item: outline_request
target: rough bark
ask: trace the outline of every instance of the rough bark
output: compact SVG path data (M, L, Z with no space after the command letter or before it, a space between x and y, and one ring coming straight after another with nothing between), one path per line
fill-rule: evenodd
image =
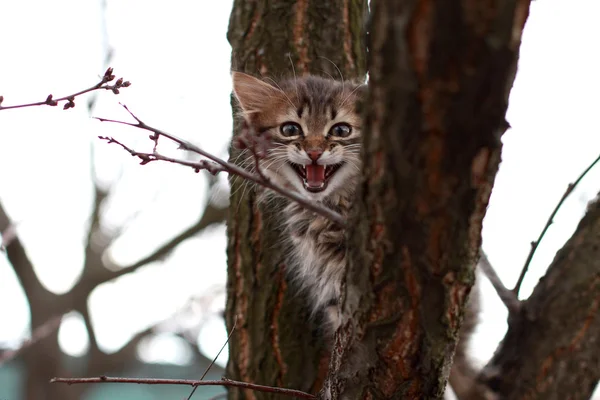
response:
M557 400L561 399L585 400L590 398L600 378L600 199L591 204L573 236L557 254L547 273L540 281L530 298L523 302L522 312L510 319L508 332L483 374L488 384L504 398L513 400Z
M372 0L373 17L370 53L370 99L365 104L367 115L363 183L349 240L353 243L344 308L346 315L344 327L337 337L323 398L409 399L436 399L443 396L465 304L471 289L480 242L481 225L500 159L501 137L508 126L505 119L509 91L514 79L522 31L529 12L529 0L432 2L424 0L396 2ZM523 312L511 319L507 336L485 372L486 383L506 399L588 399L600 377L599 332L600 283L598 247L600 236L600 206L596 202L523 308ZM279 232L273 224L273 215L257 206L254 193L247 194L234 180L229 229L229 270L227 318L228 328L237 327L230 345L229 378L316 392L326 360L301 310L301 302L285 284L283 259L277 247ZM235 1L230 28L234 69L274 77L292 74L292 62L298 73L319 72L318 55L323 55L334 61L348 77L362 72L359 36L350 35L351 45L340 39L340 31L349 32L343 14L335 14L337 2L281 1ZM269 396L233 390L229 398L260 398ZM339 52L351 48L351 63ZM333 75L332 64L320 64Z
M351 230L352 260L347 276L346 323L337 341L330 368L330 375L323 394L330 398L399 399L437 399L442 396L448 376L464 306L474 280L474 267L480 244L481 225L500 159L501 137L508 126L505 119L509 91L514 79L522 30L528 14L529 1L412 1L394 2L373 0L370 49L370 98L366 106L368 115L364 140L364 179L361 198L357 205L356 229Z
M308 324L309 317L303 309L303 299L286 284L283 258L277 245L280 233L273 218L276 206L265 209L257 205L255 194L251 188L242 188L244 182L232 178L232 193L228 229L228 275L226 319L229 331L235 326L235 332L230 341L230 357L227 370L229 378L268 385L287 387L316 392L320 389L327 367L327 355L312 326ZM236 0L233 5L228 36L233 49L232 66L235 70L277 79L295 73L299 75L307 73L339 75L338 67L345 79L365 76L365 47L363 41L363 29L367 0L256 0ZM273 398L273 395L230 388L230 398ZM236 150L232 149L232 161L237 156Z

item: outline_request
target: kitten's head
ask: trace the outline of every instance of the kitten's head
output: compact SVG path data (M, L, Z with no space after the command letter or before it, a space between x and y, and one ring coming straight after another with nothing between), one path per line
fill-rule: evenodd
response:
M360 155L362 119L357 109L357 101L363 94L363 85L326 79L314 76L309 76L271 84L246 74L233 72L233 89L245 119L257 134L268 134L273 144L260 164L263 173L279 185L290 188L314 200L322 200L334 194L345 194L353 192L360 172Z

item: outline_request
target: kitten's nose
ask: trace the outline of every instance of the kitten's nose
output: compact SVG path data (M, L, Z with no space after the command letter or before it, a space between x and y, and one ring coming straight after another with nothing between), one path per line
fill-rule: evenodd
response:
M316 162L323 153L323 151L319 149L312 149L310 150L306 150L306 152L310 159L314 162Z

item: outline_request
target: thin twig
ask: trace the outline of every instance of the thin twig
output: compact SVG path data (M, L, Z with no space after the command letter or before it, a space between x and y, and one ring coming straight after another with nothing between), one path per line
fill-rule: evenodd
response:
M113 74L113 68L109 67L102 78L102 80L95 85L87 89L77 92L73 94L54 99L52 94L48 95L44 101L35 102L24 104L8 106L2 106L2 102L4 101L4 97L0 95L0 111L2 110L22 108L46 105L53 106L57 106L59 102L66 101L63 107L64 111L75 106L74 100L76 97L86 93L98 90L109 90L118 95L120 88L127 87L132 84L128 81L124 81L123 78L119 78L113 85L106 84L116 78Z
M62 315L52 318L51 318L33 330L30 338L22 342L18 348L14 350L7 350L1 353L0 354L0 366L16 357L24 350L30 347L50 335L58 329L64 315Z
M234 332L236 327L237 321L236 321L229 334L225 342L217 354L213 359L202 375L200 379L202 381L214 364L227 344L228 344L231 337ZM189 395L187 399L188 400L190 400L197 389L197 386L195 386Z
M265 134L256 134L246 120L244 120L242 126L242 133L236 137L237 141L236 145L240 148L248 148L253 156L254 162L254 169L255 171L263 181L269 181L268 176L267 178L260 166L260 159L263 158L270 144L270 137Z
M480 261L479 266L493 286L501 300L508 310L510 315L516 315L521 308L521 304L516 295L504 285L491 264L485 252L481 248L480 253Z
M569 184L563 195L551 214L537 240L531 243L531 249L529 253L513 291L517 297L528 269L536 251L550 226L553 222L554 218L568 196L572 193L575 188L587 174L600 160L600 154L579 176L574 182Z
M178 144L180 149L193 152L207 158L220 166L212 170L211 163L204 161L197 163L192 163L185 161L168 158L155 153L139 153L134 151L115 140L111 138L101 138L112 143L117 143L123 148L131 154L138 157L142 160L142 164L157 160L167 161L191 167L196 170L205 169L215 173L225 171L256 183L262 186L272 190L296 202L305 208L327 218L343 227L346 227L346 221L340 214L319 203L310 200L292 191L288 190L257 174L248 171L236 165L223 160L182 139L176 137L159 129L149 126L136 116L124 105L122 105L125 109L137 122L135 123L96 117L99 121L116 123L130 126L155 133L149 137L156 143L158 136L163 136Z
M316 399L317 397L311 394L297 390L274 387L236 381L224 378L220 380L211 380L203 381L197 380L175 379L134 378L127 378L100 376L101 377L83 378L52 378L49 383L65 383L70 385L75 384L104 383L130 383L154 385L179 385L202 386L216 386L235 387L252 390L260 392L274 393L286 396L308 399Z
M133 156L140 158L142 160L140 164L143 165L147 164L153 161L162 161L174 163L193 168L197 173L201 170L206 170L213 174L226 170L215 163L209 162L205 160L202 160L198 162L192 162L164 156L156 152L151 153L137 152L119 141L111 137L98 136L99 139L107 141L109 143L114 143L118 145Z

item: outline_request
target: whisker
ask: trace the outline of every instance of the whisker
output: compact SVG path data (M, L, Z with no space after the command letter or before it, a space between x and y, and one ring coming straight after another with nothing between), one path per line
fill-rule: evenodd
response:
M364 86L364 84L360 84L349 94L348 94L342 102L340 106L339 106L340 108L344 106L348 99L359 89Z
M324 56L319 56L319 58L322 58L330 62L337 70L340 76L340 77L342 84L342 93L344 92L345 84L344 78L342 73L338 66L331 60L328 58ZM333 80L333 77L332 78Z
M243 155L248 152L249 149L244 149L244 150L240 152L237 156L232 162L233 164L237 163L238 159Z
M287 95L281 88L277 82L274 79L267 77L264 78L267 79L271 81L281 92L284 95L291 106L291 107L295 109L296 107L291 100Z
M269 169L274 163L282 161L284 159L274 159L276 160L271 160L271 162L267 165L264 166L263 169Z
M276 173L279 173L279 171L282 167L286 165L286 163L283 163L277 168Z
M290 61L290 64L292 68L294 79L294 84L296 92L297 97L297 101L300 102L299 94L298 89L297 81L297 77L294 65L291 57L291 53L288 52L288 57Z
M332 80L336 80L335 79L333 76L323 69L321 69L321 73L322 72L328 76L330 76L328 77Z
M246 180L244 186L243 184L244 189L240 197L240 202L239 200L236 210L236 214L239 210L239 207L241 203L241 201L245 198L245 194L246 190L248 187L250 183L250 181Z
M231 187L232 186L238 186L230 195L230 197L232 197L236 194L246 185L248 181L238 176L234 177ZM239 180L242 180L242 183L239 183Z

